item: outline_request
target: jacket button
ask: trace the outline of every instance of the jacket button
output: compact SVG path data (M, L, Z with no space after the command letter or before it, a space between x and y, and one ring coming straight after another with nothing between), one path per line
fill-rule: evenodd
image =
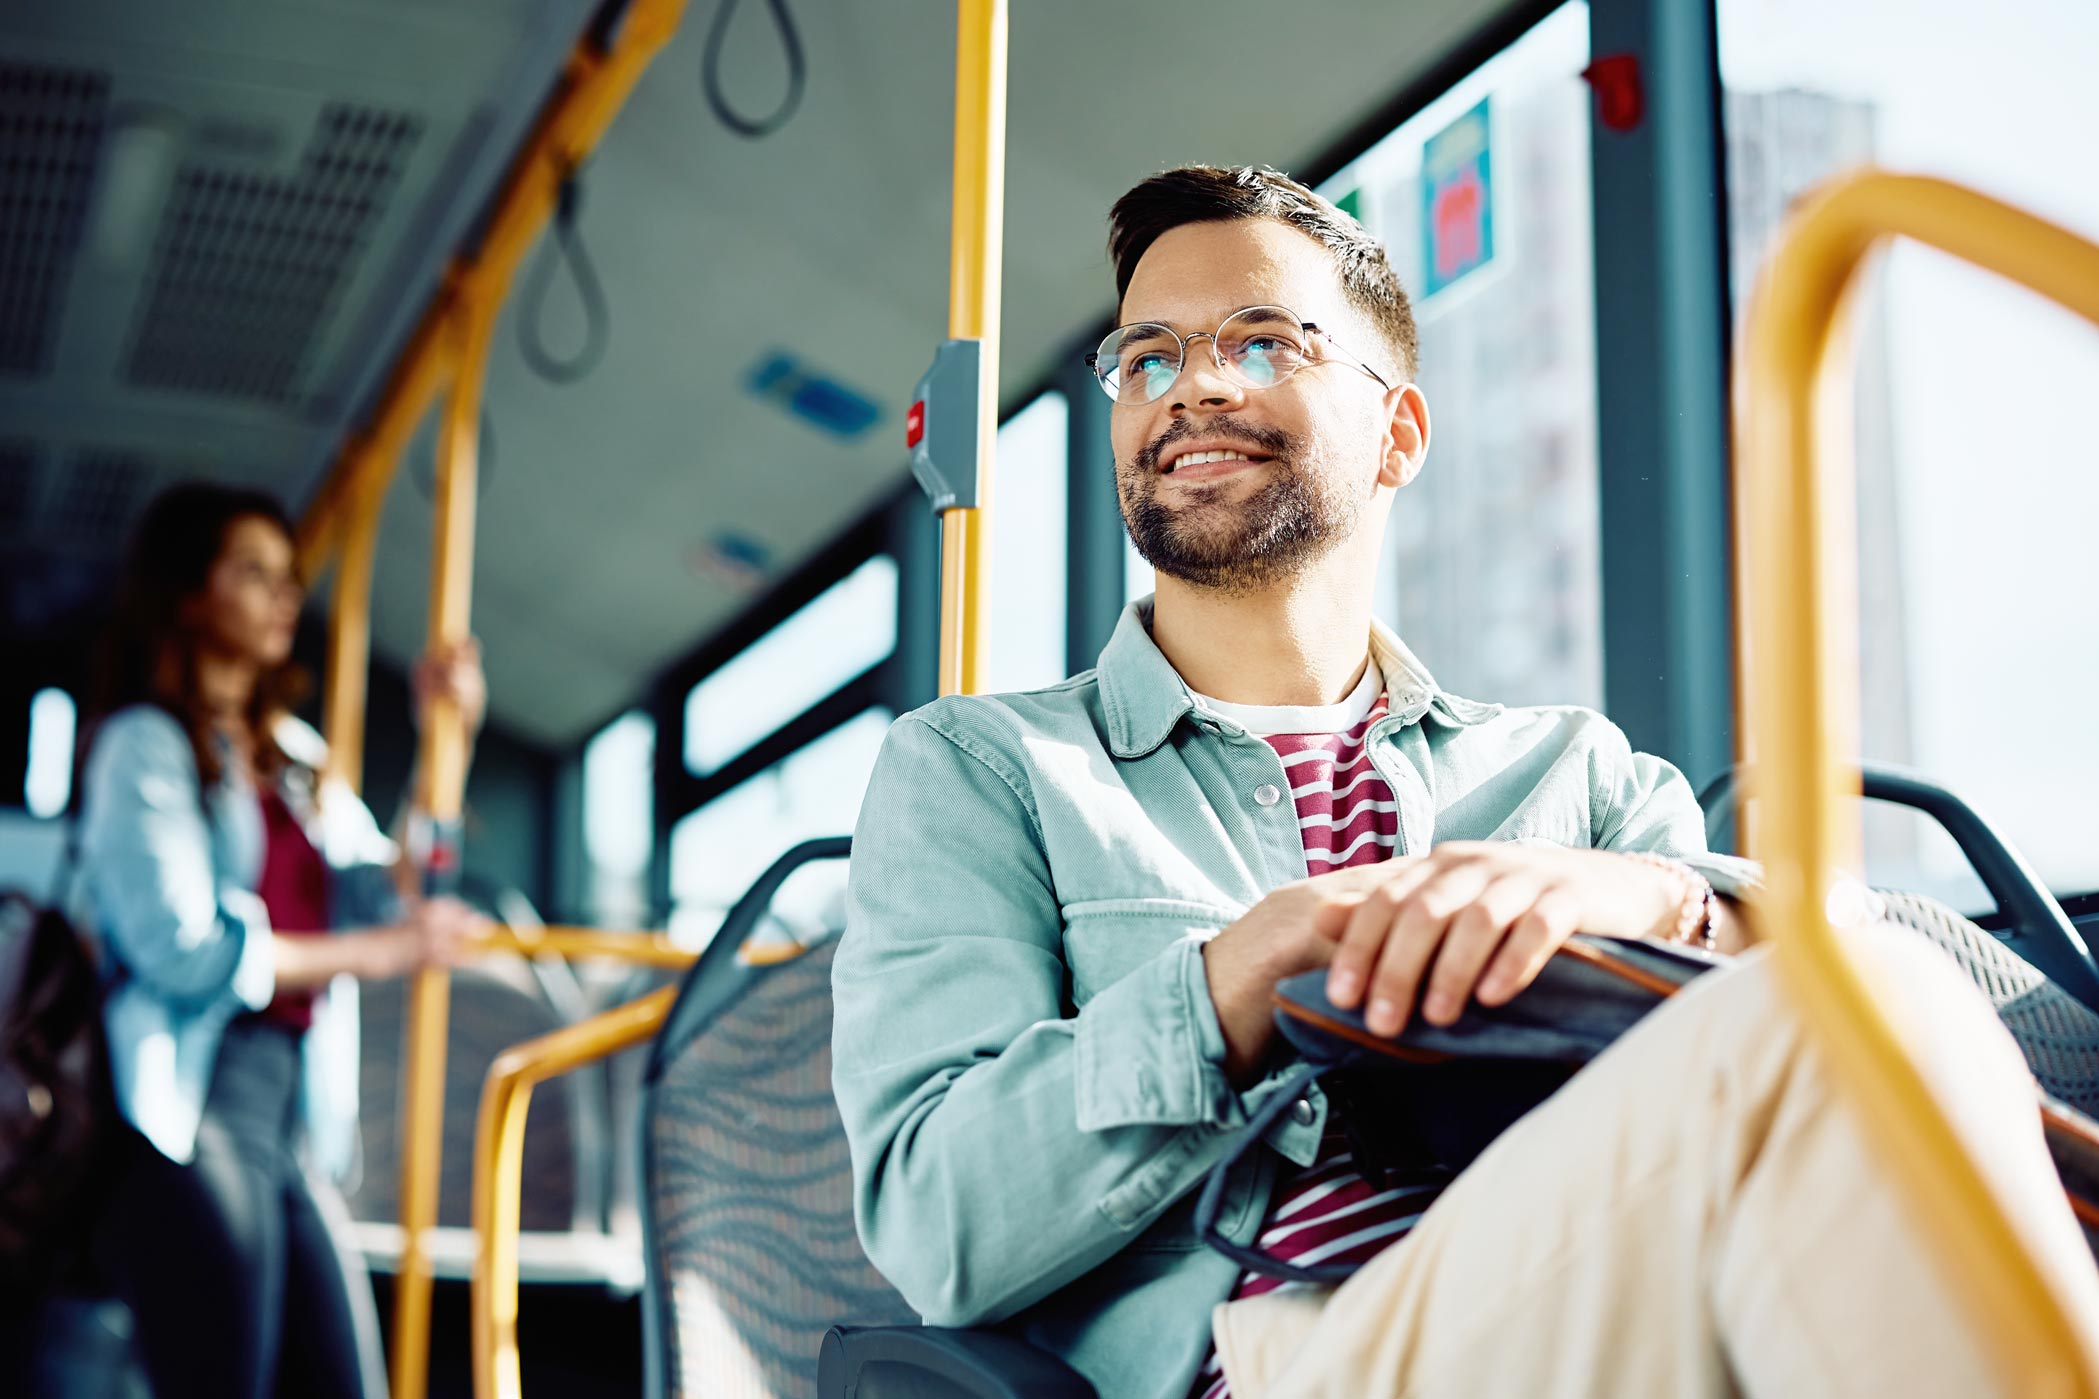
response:
M1297 1124L1308 1126L1314 1121L1316 1114L1316 1109L1308 1098L1301 1098L1293 1104L1289 1114Z
M1255 789L1253 796L1257 804L1265 808L1275 806L1280 800L1282 795L1278 787L1272 784L1262 784Z

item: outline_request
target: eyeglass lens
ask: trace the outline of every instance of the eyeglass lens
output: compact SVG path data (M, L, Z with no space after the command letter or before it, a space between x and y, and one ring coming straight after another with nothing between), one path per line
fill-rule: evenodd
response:
M1253 307L1235 313L1219 326L1214 336L1199 334L1188 339L1212 339L1215 359L1229 377L1248 388L1267 388L1283 381L1309 361L1306 329L1295 316L1279 307ZM1178 378L1183 366L1183 343L1164 324L1138 323L1119 328L1104 339L1096 354L1095 371L1105 391L1120 403L1147 404L1163 396Z

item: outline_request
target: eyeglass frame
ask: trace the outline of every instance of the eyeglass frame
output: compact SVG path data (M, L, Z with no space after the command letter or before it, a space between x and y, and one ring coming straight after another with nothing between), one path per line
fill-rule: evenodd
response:
M1156 321L1132 322L1118 325L1101 338L1103 345L1116 334L1135 326L1157 326L1176 342L1179 365L1167 388L1155 397L1127 405L1108 385L1100 370L1098 347L1084 356L1084 360L1104 393L1118 406L1145 406L1164 399L1188 368L1188 346L1197 339L1209 339L1213 363L1227 378L1247 389L1258 391L1278 385L1299 372L1295 369L1274 384L1258 385L1245 383L1224 360L1218 348L1217 332L1232 320L1249 312L1263 310L1282 312L1297 324L1309 336L1317 333L1341 358L1309 360L1301 368L1333 362L1356 368L1367 374L1388 392L1395 386L1363 361L1341 346L1334 337L1315 322L1305 321L1288 307L1267 303L1258 303L1236 309L1221 320L1216 330L1180 336L1167 323Z

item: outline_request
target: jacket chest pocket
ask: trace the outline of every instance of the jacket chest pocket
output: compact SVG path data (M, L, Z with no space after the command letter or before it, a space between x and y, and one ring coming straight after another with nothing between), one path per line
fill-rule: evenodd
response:
M1171 898L1124 898L1076 902L1063 907L1065 959L1072 979L1074 1003L1080 1006L1184 937L1212 935L1239 916L1240 911L1218 904Z

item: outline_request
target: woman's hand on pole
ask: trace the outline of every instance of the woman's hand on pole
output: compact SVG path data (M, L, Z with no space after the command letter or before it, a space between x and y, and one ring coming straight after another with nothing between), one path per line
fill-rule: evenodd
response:
M433 703L446 698L457 706L469 741L478 734L486 714L487 689L478 640L470 638L453 647L432 649L421 657L414 666L411 677L417 723L424 726Z

